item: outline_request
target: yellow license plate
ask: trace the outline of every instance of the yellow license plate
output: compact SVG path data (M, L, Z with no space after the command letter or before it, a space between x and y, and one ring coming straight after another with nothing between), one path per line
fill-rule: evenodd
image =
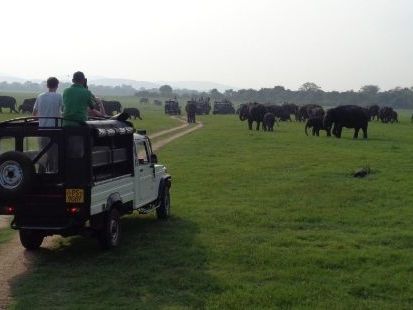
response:
M84 190L82 189L66 189L66 203L84 203Z

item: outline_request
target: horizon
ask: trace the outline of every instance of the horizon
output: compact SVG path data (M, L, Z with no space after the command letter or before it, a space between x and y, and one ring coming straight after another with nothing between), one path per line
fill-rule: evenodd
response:
M306 82L314 82L325 91L337 91L358 90L365 85L377 85L383 90L413 86L413 63L410 58L413 53L413 44L409 38L413 37L413 3L407 0L349 1L305 0L280 1L260 0L255 2L227 0L195 1L186 0L149 2L125 0L109 3L83 2L79 0L64 3L59 9L52 0L36 1L18 0L4 3L4 16L0 21L4 34L3 41L7 43L0 59L0 70L12 76L43 80L47 77L57 75L70 77L73 72L81 70L88 76L99 76L153 82L202 81L221 84L237 89L251 89L270 88L279 85L289 89L297 89ZM74 25L73 16L80 23ZM19 15L19 23L14 21Z
M92 83L100 80L127 81L142 83L146 83L157 84L157 87L149 88L141 87L147 90L150 90L158 88L163 85L183 83L196 83L215 84L223 86L229 86L226 88L216 88L222 93L226 90L231 90L237 91L243 89L251 89L258 90L266 88L283 87L287 90L294 91L298 91L301 86L300 84L295 90L282 85L275 85L267 87L262 87L254 88L250 87L246 88L236 87L223 84L213 81L199 81L195 80L189 81L146 81L140 80L140 81L131 79L101 76L92 76L86 78L94 85L99 86L119 86L123 85L134 86L130 84L120 83L116 84L114 81L113 85L105 84L94 84ZM43 79L37 78L30 78L15 76L6 73L0 72L0 83L4 82L11 83L15 80L22 80L18 83L23 83L27 81L35 83L45 83L47 78ZM349 91L359 92L363 86L373 85L378 87L380 92L390 91L397 88L408 89L413 89L413 86L407 85L399 85L392 88L384 89L380 85L372 84L363 84L357 89L344 89L340 90L334 89L328 90L321 88L322 91L327 92L351 92ZM202 92L207 92L213 89L212 88L208 89L184 88L172 87L173 89L180 90L194 90ZM60 75L56 75L60 82L71 83L71 78L61 78ZM3 78L7 77L9 80ZM137 90L140 89L133 87Z

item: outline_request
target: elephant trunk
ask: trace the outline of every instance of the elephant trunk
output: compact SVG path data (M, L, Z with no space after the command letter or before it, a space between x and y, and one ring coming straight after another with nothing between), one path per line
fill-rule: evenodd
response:
M305 126L305 133L308 137L308 133L307 130L309 126L308 121L307 122Z

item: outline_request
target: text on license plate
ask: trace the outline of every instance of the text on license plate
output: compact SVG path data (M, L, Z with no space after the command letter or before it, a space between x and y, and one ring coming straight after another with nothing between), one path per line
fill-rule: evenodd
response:
M84 203L84 190L82 189L66 189L66 203Z

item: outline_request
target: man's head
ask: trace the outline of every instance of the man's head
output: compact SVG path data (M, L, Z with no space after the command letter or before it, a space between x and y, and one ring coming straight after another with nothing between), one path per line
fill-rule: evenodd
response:
M85 83L85 79L86 81L84 73L80 71L78 71L74 73L73 76L72 82L75 84L84 85Z
M59 83L59 80L55 77L49 77L47 80L47 88L51 91L56 91L58 87Z

